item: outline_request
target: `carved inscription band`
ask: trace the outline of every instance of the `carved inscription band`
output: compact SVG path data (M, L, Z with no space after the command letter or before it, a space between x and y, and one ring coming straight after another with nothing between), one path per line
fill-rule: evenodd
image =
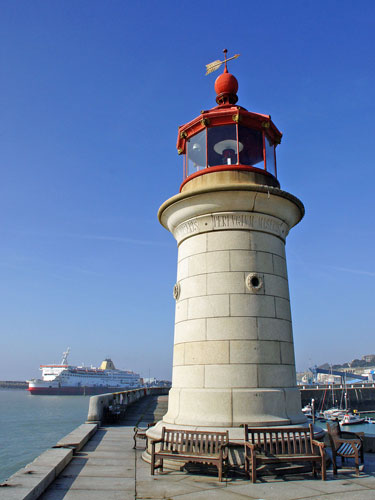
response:
M177 226L174 232L174 236L178 243L193 235L211 231L222 230L231 230L235 229L240 230L262 231L279 237L285 241L289 229L286 223L277 218L271 216L249 212L222 212L193 218L184 222Z

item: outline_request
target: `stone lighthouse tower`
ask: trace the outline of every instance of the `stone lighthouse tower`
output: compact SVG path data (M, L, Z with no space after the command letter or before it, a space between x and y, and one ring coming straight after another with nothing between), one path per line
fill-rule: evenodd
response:
M301 398L296 383L294 350L285 249L285 242L290 229L300 221L304 214L303 204L293 195L280 189L276 167L276 150L282 135L269 116L248 111L237 104L238 81L228 70L225 61L225 70L215 81L216 105L179 128L177 144L178 152L184 158L184 172L179 194L169 199L160 207L158 215L161 224L172 233L178 244L177 280L173 290L176 303L172 386L170 393L168 411L161 422L149 432L151 437L157 437L162 426L186 428L228 428L231 436L242 435L241 424L247 423L252 426L268 426L298 424L306 421L301 411Z

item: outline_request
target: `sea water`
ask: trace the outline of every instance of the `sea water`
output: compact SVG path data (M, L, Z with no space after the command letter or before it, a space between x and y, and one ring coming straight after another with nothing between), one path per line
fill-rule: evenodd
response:
M60 439L86 421L88 412L89 396L42 396L32 395L25 390L14 390L0 389L0 483L19 469L23 467L47 449L55 445Z

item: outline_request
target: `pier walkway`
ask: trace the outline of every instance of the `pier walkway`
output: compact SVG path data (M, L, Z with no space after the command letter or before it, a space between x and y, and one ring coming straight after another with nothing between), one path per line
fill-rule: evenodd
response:
M369 500L375 498L375 456L366 454L365 468L358 479L351 470L339 471L338 477L334 478L331 470L328 471L328 479L325 483L319 479L312 479L311 474L290 475L282 478L268 477L260 477L258 482L254 484L239 475L229 477L220 484L217 479L216 470L212 475L204 474L192 474L185 471L168 471L154 476L150 476L150 466L141 459L142 449L133 450L133 426L139 422L147 422L160 419L166 411L167 403L167 396L149 396L134 403L127 413L126 419L117 425L101 427L80 452L76 454L68 465L39 499L44 500L133 500L153 499L178 500L220 499L225 500L237 499L290 500L304 499L323 500Z

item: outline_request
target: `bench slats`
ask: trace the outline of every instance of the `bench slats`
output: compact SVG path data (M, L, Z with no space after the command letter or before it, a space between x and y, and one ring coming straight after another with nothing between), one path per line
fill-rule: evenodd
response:
M314 450L312 425L310 423L309 428L299 427L293 427L285 428L279 427L251 428L245 425L245 468L250 475L250 462L251 464L251 476L254 483L256 479L256 462L274 462L301 461L320 462L322 471L322 479L325 479L325 459L324 446L319 448L319 452Z
M218 467L219 480L221 481L222 475L223 461L227 460L228 455L226 447L229 442L229 438L228 431L224 432L195 431L185 430L167 429L163 426L162 431L161 439L152 443L151 472L152 476L157 468L163 469L163 459L168 458L175 460L183 460L187 462L192 462L211 463ZM159 465L156 465L156 458L160 460ZM161 448L156 450L156 444Z

